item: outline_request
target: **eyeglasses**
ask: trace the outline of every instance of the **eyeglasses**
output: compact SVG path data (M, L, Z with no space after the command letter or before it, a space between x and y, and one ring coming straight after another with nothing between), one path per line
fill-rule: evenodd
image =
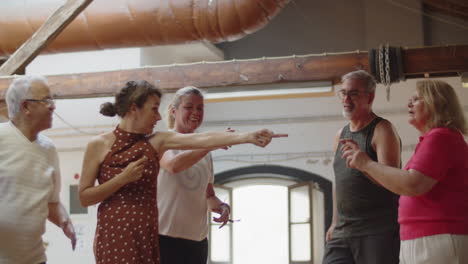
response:
M366 94L371 92L365 91L361 91L355 90L347 91L343 89L342 89L337 92L337 96L341 99L343 99L347 96L354 100L355 99L356 99L362 94Z
M55 105L55 103L54 99L50 98L45 98L47 99L25 99L24 101L36 102L40 102L46 104L44 105L50 106Z

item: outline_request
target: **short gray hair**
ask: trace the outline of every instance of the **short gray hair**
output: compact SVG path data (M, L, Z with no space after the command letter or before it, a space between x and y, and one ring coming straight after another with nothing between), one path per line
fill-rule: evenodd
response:
M374 77L370 74L367 72L363 70L359 70L351 72L350 72L342 76L342 77L341 81L344 82L345 80L354 79L363 80L361 81L365 82L367 91L371 93L374 93L376 88L376 81Z
M28 75L26 76L22 76L17 78L13 80L8 89L5 97L6 103L8 107L8 114L10 119L15 118L20 111L21 105L24 100L32 96L31 92L31 88L33 83L42 83L48 87L48 83L46 78L42 76L32 75Z

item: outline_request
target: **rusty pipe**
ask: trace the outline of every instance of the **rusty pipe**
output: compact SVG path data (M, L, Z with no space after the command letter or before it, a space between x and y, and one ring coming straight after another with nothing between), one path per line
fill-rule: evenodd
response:
M290 0L95 0L42 52L50 53L118 48L173 44L204 40L214 43L236 40L265 26ZM24 43L65 0L25 0L21 1L0 1L0 56L8 56Z

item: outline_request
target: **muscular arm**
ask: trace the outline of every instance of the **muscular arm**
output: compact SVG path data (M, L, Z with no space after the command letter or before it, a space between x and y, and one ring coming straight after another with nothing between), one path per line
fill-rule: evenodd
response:
M393 167L401 168L401 145L400 140L398 134L392 124L387 120L383 120L378 123L375 129L373 138L372 139L372 145L377 155L377 161L382 164ZM363 171L362 171L370 180L379 185L382 185L369 174Z
M400 140L398 134L396 130L390 122L386 120L382 120L382 121L378 123L375 129L374 134L372 141L372 144L377 154L377 158L379 163L389 166L399 168L401 167L401 145Z

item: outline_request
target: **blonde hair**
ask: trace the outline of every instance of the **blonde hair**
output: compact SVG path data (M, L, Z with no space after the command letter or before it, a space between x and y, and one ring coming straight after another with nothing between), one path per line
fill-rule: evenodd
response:
M427 122L427 126L431 129L437 127L446 127L460 132L466 135L467 133L467 125L463 110L453 87L444 81L436 80L424 80L416 82L416 89L419 95L423 100L429 115Z
M166 117L167 125L169 129L173 129L175 124L175 119L173 115L172 114L172 108L177 109L182 101L182 97L187 95L192 94L199 96L203 99L204 97L203 92L199 89L197 87L191 86L187 86L177 90L172 100L168 105L165 113Z

